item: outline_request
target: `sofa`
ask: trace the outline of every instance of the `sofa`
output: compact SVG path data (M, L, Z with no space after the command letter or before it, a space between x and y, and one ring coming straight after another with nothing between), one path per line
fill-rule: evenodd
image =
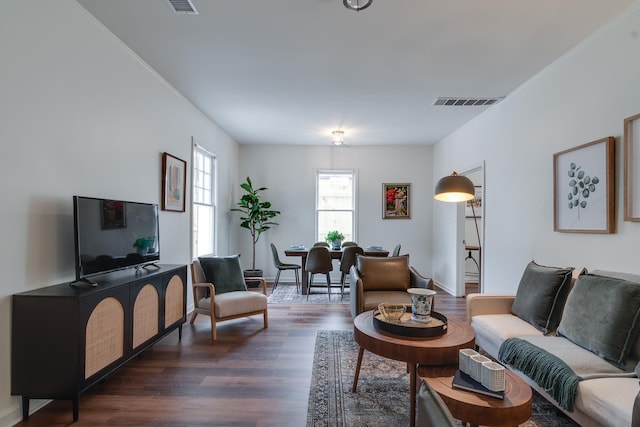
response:
M532 261L525 269L515 295L471 294L467 296L467 321L475 331L477 347L519 375L544 397L582 426L639 427L640 423L640 320L640 276L606 271L576 271L572 268L559 268L539 265Z

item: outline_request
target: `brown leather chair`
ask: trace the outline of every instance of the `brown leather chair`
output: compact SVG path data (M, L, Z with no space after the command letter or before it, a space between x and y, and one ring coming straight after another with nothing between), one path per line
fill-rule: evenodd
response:
M331 254L328 248L323 246L314 246L308 252L305 269L309 276L307 283L307 300L309 295L313 280L314 274L323 274L326 276L328 296L330 300L331 284L330 273L333 269Z
M411 304L410 295L406 292L409 287L417 287L433 289L433 281L420 275L415 269L409 266L409 255L394 257L373 257L357 255L356 264L350 268L350 302L352 318L363 312L376 309L379 303L383 302Z

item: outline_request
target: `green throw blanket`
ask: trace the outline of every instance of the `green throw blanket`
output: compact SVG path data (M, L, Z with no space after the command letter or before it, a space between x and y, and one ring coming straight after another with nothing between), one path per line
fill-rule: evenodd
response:
M582 378L576 374L564 361L550 353L520 338L509 338L501 346L499 352L499 360L522 372L542 387L559 403L561 407L569 411L573 411L574 400L578 385Z

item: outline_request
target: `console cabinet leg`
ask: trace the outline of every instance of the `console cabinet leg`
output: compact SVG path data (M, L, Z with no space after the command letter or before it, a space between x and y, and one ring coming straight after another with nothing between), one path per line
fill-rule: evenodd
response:
M29 417L29 398L25 396L22 396L22 417L25 422Z
M73 398L72 402L73 420L74 422L78 421L79 415L79 397L77 396Z

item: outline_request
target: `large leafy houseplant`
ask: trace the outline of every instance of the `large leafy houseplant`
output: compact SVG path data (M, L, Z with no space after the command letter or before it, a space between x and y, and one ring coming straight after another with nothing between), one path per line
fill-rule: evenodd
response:
M255 263L256 245L262 233L268 230L273 226L279 224L271 220L281 213L279 211L271 209L271 202L267 201L262 201L260 193L268 189L266 187L254 188L250 177L247 177L245 182L240 185L245 192L237 204L238 208L233 208L232 211L236 211L241 213L241 227L249 230L252 240L252 270L256 270Z

